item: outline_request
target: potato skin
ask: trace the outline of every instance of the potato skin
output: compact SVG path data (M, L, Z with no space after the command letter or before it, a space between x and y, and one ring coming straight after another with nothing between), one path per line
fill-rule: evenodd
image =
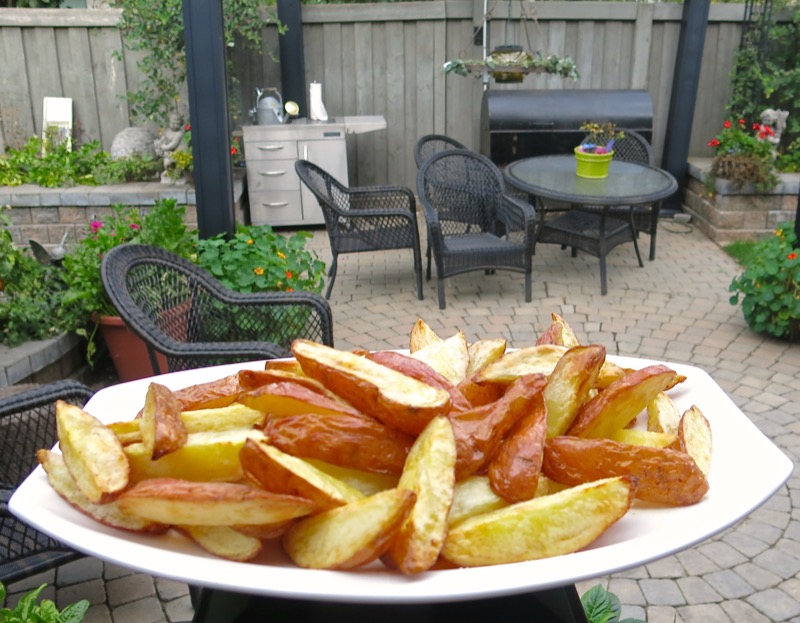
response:
M547 379L541 372L520 377L511 384L504 395L498 401L464 412L450 415L457 447L456 478L460 480L482 469L496 452L506 435L516 422L530 412L533 404L546 385Z
M535 497L543 460L545 442L547 435L547 411L542 393L537 393L531 411L519 420L489 463L488 474L493 491L510 502L519 502L529 500Z
M413 443L413 438L398 432L371 418L361 415L323 415L308 413L269 419L264 430L271 444L281 450L302 458L318 459L335 465L354 468L373 473L401 474L409 451Z
M570 436L560 436L548 440L545 449L542 473L557 482L571 486L608 477L630 475L636 480L636 499L672 506L683 506L697 503L704 497L709 488L708 481L693 459L686 453L672 449L627 445L608 439L589 439Z

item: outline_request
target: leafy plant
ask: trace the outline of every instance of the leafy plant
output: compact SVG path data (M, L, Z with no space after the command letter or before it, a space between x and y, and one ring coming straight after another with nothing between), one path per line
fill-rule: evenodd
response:
M70 605L59 611L54 602L44 598L37 604L41 593L47 585L43 584L24 595L13 610L6 608L0 609L0 623L80 623L84 618L90 604L86 599L82 600ZM6 592L4 585L0 581L0 604L5 600Z
M126 47L141 54L138 66L143 75L143 80L137 91L128 94L132 117L141 121L149 120L166 127L168 114L177 109L186 88L186 57L184 43L184 24L182 16L182 0L120 0L119 4L123 10L120 26ZM278 21L275 17L267 13L266 6L270 3L265 0L224 0L223 5L225 29L225 41L228 48L241 44L255 50L260 50L262 33L265 24ZM234 69L228 61L228 74L233 81ZM237 110L236 103L232 101L231 110ZM279 23L279 32L283 33L284 29ZM229 88L230 100L234 91Z
M87 234L63 259L63 276L66 287L59 312L59 324L63 330L72 331L87 339L87 359L91 365L96 352L95 335L97 328L97 316L116 316L117 312L107 295L102 282L100 270L103 257L111 248L127 242L136 242L165 248L184 257L191 257L194 252L196 237L194 232L188 232L184 223L185 206L178 206L175 199L161 199L145 214L135 208L127 208L117 205L111 217L103 221L97 220L91 222ZM93 328L91 320L95 318Z
M501 71L505 69L514 68L529 70L534 69L546 73L573 79L579 78L576 63L569 57L559 57L555 55L545 55L537 51L524 60L517 59L512 62L499 62L491 58L483 59L457 59L444 63L444 73L451 73L462 76L467 76L474 72L478 77L483 70L491 72Z
M162 168L162 161L148 154L133 154L126 157L111 159L101 163L93 169L93 176L96 183L102 185L118 184L128 182L155 180Z
M211 273L231 289L241 292L288 291L301 290L321 292L324 283L325 265L318 257L316 253L305 248L306 240L312 236L307 232L298 232L288 237L273 231L269 225L256 226L239 226L234 236L228 239L222 234L209 239L197 240L198 264Z
M586 153L605 154L613 152L613 147L615 142L625 137L625 133L617 128L613 122L602 123L587 121L580 126L580 129L586 132L586 136L579 147L580 151Z
M581 597L581 601L587 618L590 623L646 623L639 619L632 618L620 619L621 613L621 605L618 597L598 584L585 592Z
M55 321L56 311L60 305L60 298L63 291L63 282L57 267L51 265L43 266L28 253L14 244L8 227L9 219L0 212L0 296L0 342L12 347L27 341L45 339L59 333Z
M730 303L735 306L741 302L743 314L748 325L757 333L763 333L780 338L790 337L796 323L800 322L800 259L798 255L798 244L794 229L794 222L782 224L774 233L757 242L750 257L746 261L744 272L733 279L729 287L730 291L734 293L730 298Z
M71 149L66 143L53 144L38 137L33 135L21 149L9 148L5 157L0 157L0 185L16 186L26 182L49 188L73 186L77 184L93 185L97 183L93 175L94 169L108 164L111 159L109 154L101 150L99 142L93 141Z
M721 131L707 144L715 150L715 156L706 179L709 191L713 191L714 181L718 178L728 179L734 189L740 189L750 182L759 191L766 191L776 186L779 181L774 169L775 157L770 143L766 139L772 129L755 122L749 129L746 120L741 118L736 121L726 120Z

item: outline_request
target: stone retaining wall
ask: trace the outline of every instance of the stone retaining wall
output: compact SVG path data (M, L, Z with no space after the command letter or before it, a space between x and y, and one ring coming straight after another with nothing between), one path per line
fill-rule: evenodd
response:
M712 159L694 159L689 161L689 174L687 183L682 190L684 211L692 215L694 224L717 244L724 245L734 240L757 239L773 231L778 224L794 219L796 214L800 187L800 173L780 174L781 182L774 190L758 194L751 186L735 191L728 180L716 180L715 193L709 193L705 186L705 173L710 167Z
M186 205L186 224L191 229L197 229L197 218L195 189L191 186L167 185L156 182L137 182L110 186L80 186L72 188L54 189L43 188L33 185L23 185L15 187L0 187L0 206L10 206L11 230L13 240L19 245L27 245L29 240L34 240L49 249L54 248L68 231L67 241L76 241L86 234L88 223L96 219L101 220L111 214L115 205L121 205L146 209L153 206L157 199L173 198L181 205ZM237 176L234 182L235 217L238 223L247 223L249 218L245 198L243 177Z

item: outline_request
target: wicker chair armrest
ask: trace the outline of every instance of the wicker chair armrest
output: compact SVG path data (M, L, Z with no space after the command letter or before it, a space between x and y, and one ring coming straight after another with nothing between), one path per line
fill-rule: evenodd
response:
M515 196L504 194L498 204L497 219L503 223L508 231L533 231L535 226L536 216L534 207L529 203Z
M405 210L414 214L416 206L416 202L413 192L405 186L372 186L351 188L347 190L351 203L351 209L356 209L360 212L370 210ZM361 208L362 204L369 207ZM373 207L377 203L378 207Z

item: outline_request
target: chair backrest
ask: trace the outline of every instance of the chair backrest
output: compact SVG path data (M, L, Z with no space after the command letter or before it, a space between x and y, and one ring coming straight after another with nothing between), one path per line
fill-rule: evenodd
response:
M57 441L55 414L55 404L58 399L83 407L93 393L90 388L75 380L65 380L32 387L21 392L0 398L0 503L0 581L7 583L17 581L77 558L81 555L21 522L9 513L6 505L11 495L38 464L35 453L40 449L50 449Z
M417 181L418 194L427 218L434 217L438 220L443 235L463 235L477 231L494 231L497 205L505 191L505 187L501 172L493 162L481 154L463 149L441 151L427 159L418 172Z
M640 134L632 130L623 129L625 136L614 144L614 158L618 160L650 165L654 164L654 154L651 146L647 140Z
M288 356L292 340L302 337L332 345L332 317L329 305L321 295L309 292L268 292L253 294L233 292L202 268L167 250L146 245L126 244L113 248L104 258L101 269L104 286L112 302L129 328L146 342L151 352L151 360L155 359L153 349L166 354L170 371L252 359ZM208 351L204 357L185 348L185 344L193 344ZM206 347L215 343L215 357Z
M417 141L414 150L414 156L417 168L419 169L425 161L433 155L440 152L452 149L467 149L465 145L456 140L444 135L436 134L430 134L422 137Z
M309 161L303 159L295 161L295 170L301 180L317 199L323 212L326 223L329 227L337 222L337 216L350 211L350 197L347 187L342 184L332 175L317 165Z

